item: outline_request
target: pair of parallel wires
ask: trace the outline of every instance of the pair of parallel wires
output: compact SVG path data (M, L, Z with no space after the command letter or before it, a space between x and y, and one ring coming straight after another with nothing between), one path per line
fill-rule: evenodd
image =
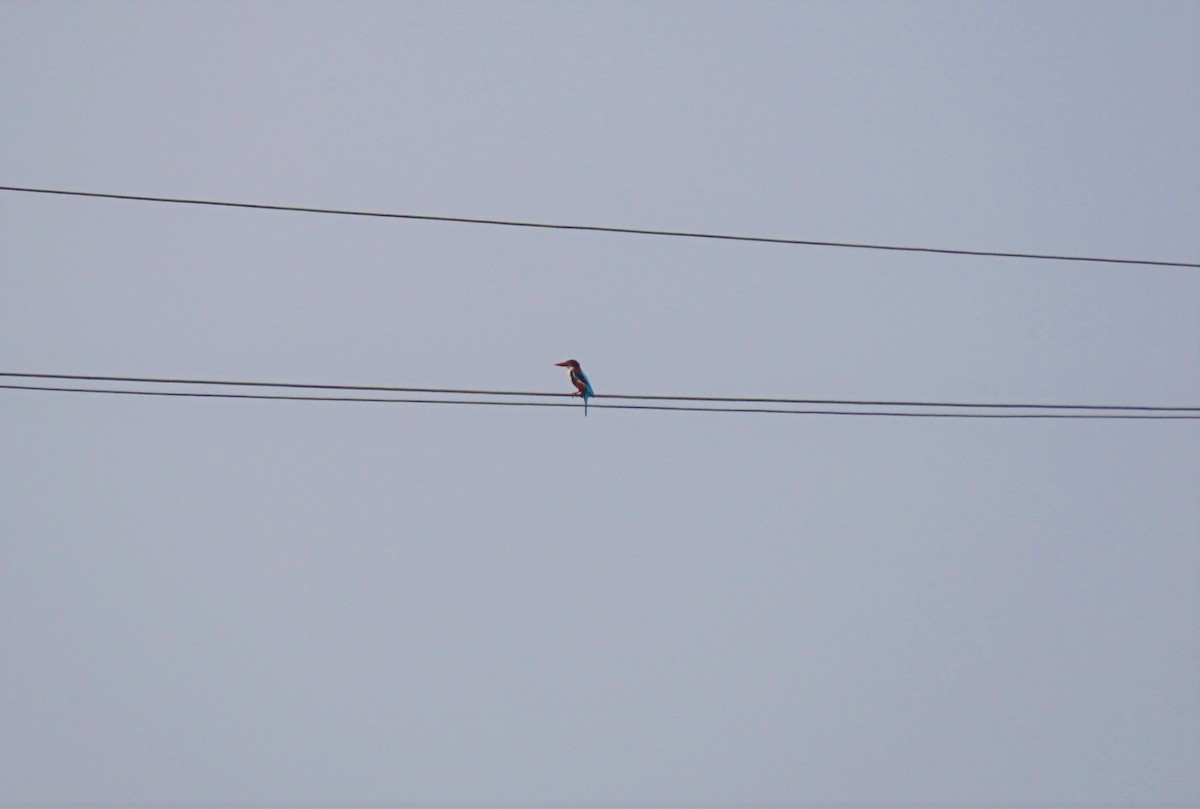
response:
M24 384L0 383L0 389L69 393L220 399L391 404L432 404L465 406L542 407L579 407L570 394L545 392L225 380L0 372L0 378L24 380ZM1121 419L1200 420L1200 406L1061 404L1036 403L687 396L643 394L607 394L596 396L591 408L627 410L886 417L979 419ZM1200 263L1087 256L1074 256L808 240L706 233L378 212L8 186L0 186L0 191L120 200L350 216L643 235L873 250L1200 269ZM97 387L96 383L123 383L124 387Z
M0 372L0 389L137 396L318 402L523 407L580 407L573 394L547 392L275 382L258 381ZM975 419L1079 419L1200 420L1200 406L1119 405L828 399L687 396L642 394L608 394L594 396L590 409L762 414ZM96 383L122 383L124 387L96 387ZM12 379L23 380L20 384L6 381Z

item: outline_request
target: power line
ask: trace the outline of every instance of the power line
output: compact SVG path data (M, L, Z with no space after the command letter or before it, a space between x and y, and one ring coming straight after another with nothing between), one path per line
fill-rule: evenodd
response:
M594 399L762 404L781 404L815 406L900 407L918 408L1060 410L1177 412L1200 414L1200 406L1035 403L935 401L873 400L803 398L723 397L641 394L599 394ZM572 393L364 385L204 379L7 372L0 371L0 377L97 382L298 389L393 393L410 393L499 397L574 397Z
M1100 419L1149 420L1200 420L1200 414L1092 413L1013 413L855 410L797 409L755 407L713 407L674 405L593 404L590 409L604 409L762 414L978 419L1050 419L1067 420ZM91 388L0 384L0 389L49 392L216 399L396 404L424 404L529 407L577 407L581 405L569 402L433 399L266 394Z
M8 186L0 186L0 191L135 201L320 214L513 227L673 237L789 245L989 257L1192 268L1200 268L1200 263L1188 262L1010 252L826 241L622 227L547 223L525 221L369 211L167 197Z
M961 419L1110 419L1169 420L1200 419L1200 415L1167 415L1136 413L960 413L865 411L798 411L794 409L755 407L694 407L675 404L594 404L589 409L603 408L612 411L688 411L696 413L772 413L796 415L871 415L875 417ZM123 390L108 388L58 388L46 385L0 385L1 390L34 390L60 392L67 394L115 394L129 396L169 396L199 398L243 398L297 402L367 402L393 404L476 404L493 407L582 407L572 402L515 402L472 400L453 400L449 398L401 398L357 396L293 396L277 394L216 394L209 392L171 390Z

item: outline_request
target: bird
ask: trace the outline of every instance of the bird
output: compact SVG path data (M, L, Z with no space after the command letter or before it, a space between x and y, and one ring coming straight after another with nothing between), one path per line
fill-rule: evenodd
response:
M576 395L583 397L585 416L587 415L587 409L588 399L595 395L592 387L587 377L584 373L578 360L570 359L562 362L555 363L556 366L565 367L569 368L569 376L570 380L577 390Z

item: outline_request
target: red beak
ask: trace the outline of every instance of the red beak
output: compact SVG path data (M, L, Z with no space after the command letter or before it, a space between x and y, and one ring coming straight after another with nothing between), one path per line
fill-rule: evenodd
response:
M556 366L564 367L568 366L569 362L568 361L564 361L564 362L555 363Z

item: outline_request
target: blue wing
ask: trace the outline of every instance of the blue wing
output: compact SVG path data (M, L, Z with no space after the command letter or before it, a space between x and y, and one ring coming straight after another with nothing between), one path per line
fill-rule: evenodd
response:
M580 370L572 370L572 375L575 380L582 383L583 388L585 389L584 396L586 398L594 396L594 392L586 375Z

